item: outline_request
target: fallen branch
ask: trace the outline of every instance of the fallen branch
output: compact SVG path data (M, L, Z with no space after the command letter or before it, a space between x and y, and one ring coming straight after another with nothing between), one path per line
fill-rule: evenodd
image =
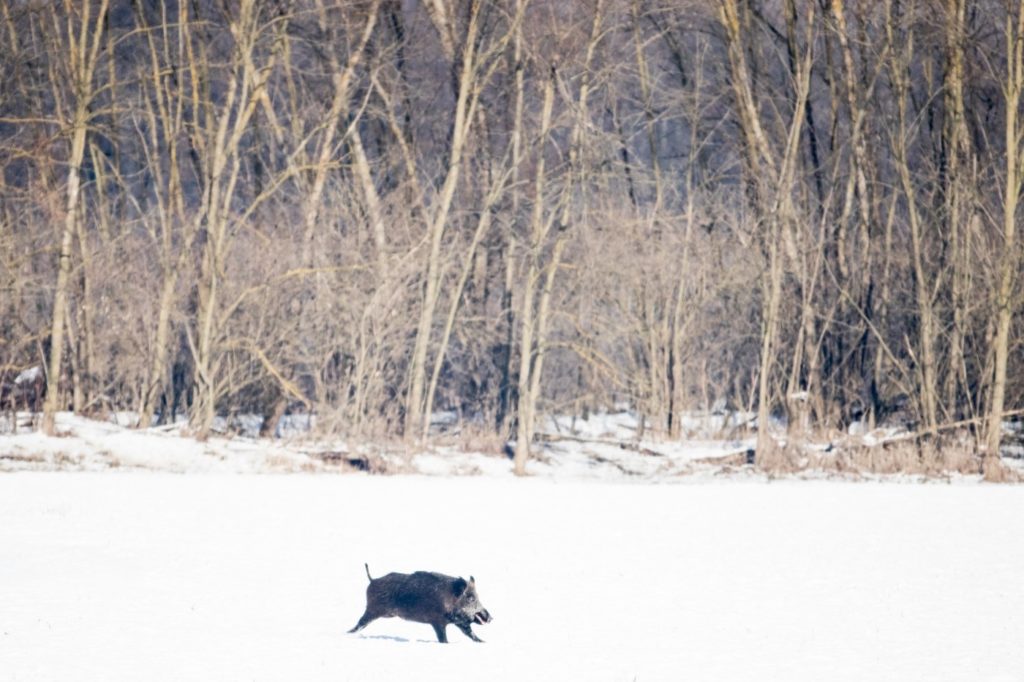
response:
M537 433L534 438L547 442L572 441L587 444L605 445L638 452L649 456L664 457L664 453L645 447L636 442L632 442L612 439L592 438L563 434Z
M917 430L915 431L899 434L870 443L861 443L860 445L864 447L875 447L888 444L918 439L928 435L928 431ZM939 425L934 428L934 432L945 431L961 428L972 425L982 423L988 420L988 416L977 417ZM1024 415L1024 409L1018 409L1003 412L1001 418L1011 417Z

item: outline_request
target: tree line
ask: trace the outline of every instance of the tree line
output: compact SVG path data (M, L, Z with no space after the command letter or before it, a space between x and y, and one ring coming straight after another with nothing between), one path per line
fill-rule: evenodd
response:
M55 411L135 410L143 427L185 412L196 437L208 436L218 414L260 412L268 434L288 411L316 413L318 430L358 437L428 438L432 413L450 409L478 428L516 442L516 470L522 472L541 416L629 405L654 437L680 438L683 413L723 403L756 412L759 425L784 412L804 429L828 431L901 417L930 438L952 423L966 423L989 476L999 477L1000 421L1022 400L1017 227L1022 171L1021 91L1024 84L1024 1L1012 0L42 0L0 3L0 371L7 392L15 375L38 364L48 379L41 427L52 433ZM789 456L760 428L757 457L768 468Z

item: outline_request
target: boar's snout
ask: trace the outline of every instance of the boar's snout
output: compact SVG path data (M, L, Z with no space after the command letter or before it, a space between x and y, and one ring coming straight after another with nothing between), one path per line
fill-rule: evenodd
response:
M492 617L486 609L483 609L474 615L473 622L479 624L483 624L488 623L492 621Z

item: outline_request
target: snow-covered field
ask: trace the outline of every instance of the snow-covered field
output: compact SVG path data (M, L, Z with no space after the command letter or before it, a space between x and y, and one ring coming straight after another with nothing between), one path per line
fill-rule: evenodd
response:
M475 477L174 474L120 471L104 473L15 473L0 476L0 681L216 680L516 680L711 680L1024 681L1024 487L825 482L740 482L670 485ZM436 644L430 627L391 619L379 620L357 635L347 635L364 606L364 560L375 574L422 569L475 577L482 602L496 619L475 629L487 643L477 645L449 627L450 645Z

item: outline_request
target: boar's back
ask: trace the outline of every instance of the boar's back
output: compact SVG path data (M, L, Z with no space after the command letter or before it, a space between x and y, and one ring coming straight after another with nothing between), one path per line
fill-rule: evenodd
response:
M368 597L396 615L411 620L422 622L435 622L451 611L457 599L466 588L465 580L436 573L419 571L412 574L390 573L372 581L368 588Z

